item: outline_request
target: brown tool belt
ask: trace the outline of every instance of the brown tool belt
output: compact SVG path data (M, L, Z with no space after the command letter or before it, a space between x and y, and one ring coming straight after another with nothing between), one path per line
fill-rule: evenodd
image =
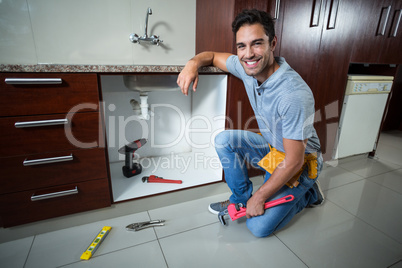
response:
M314 179L318 176L317 165L317 153L312 153L310 154L306 154L304 158L304 163L302 168L285 184L291 188L299 186L299 179L304 169L308 166L308 176L310 179ZM283 161L285 158L285 153L277 150L269 145L270 151L266 156L262 158L258 164L261 167L271 174L272 174L279 165L284 164Z

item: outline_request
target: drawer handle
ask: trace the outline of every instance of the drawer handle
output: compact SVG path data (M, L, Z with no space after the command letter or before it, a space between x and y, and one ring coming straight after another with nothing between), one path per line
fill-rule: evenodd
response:
M389 7L383 7L381 11L381 14L379 23L377 32L377 36L384 36L386 31L386 28L390 13L391 9L391 6L387 6Z
M279 12L280 4L280 0L276 0L275 3L275 7L274 18L272 19L277 20L279 19Z
M319 26L320 19L320 15L321 11L322 0L315 0L313 3L313 7L310 24L310 27L315 27Z
M60 84L62 83L62 79L60 78L6 78L5 81L6 84L19 85L32 85L51 84Z
M397 35L398 29L400 24L402 13L402 9L395 11L395 15L395 20L392 26L393 26L393 30L391 32L391 37L396 37ZM398 12L399 14L400 15L396 15ZM395 23L395 27L394 25Z
M335 26L338 12L339 0L335 0L331 1L331 2L329 15L327 29L335 29Z
M27 159L23 161L23 165L26 166L31 166L45 164L49 164L53 163L69 161L73 160L73 155L71 154L67 156L65 156L55 157L39 159L27 160Z
M31 197L31 201L36 201L48 199L54 198L71 195L78 194L78 190L77 185L74 189L57 192L51 193L46 194L38 195L33 194Z
M61 125L68 124L68 120L67 118L65 119L60 119L48 120L34 121L20 122L16 122L15 125L16 128L38 127L44 126Z

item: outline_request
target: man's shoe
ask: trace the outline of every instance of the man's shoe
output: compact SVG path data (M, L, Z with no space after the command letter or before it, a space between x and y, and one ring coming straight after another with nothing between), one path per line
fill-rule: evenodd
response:
M322 205L324 203L325 199L323 192L318 181L318 179L313 185L312 187L315 191L317 194L318 199L317 200L316 202L309 205L309 207L314 207Z
M231 201L227 200L226 201L214 203L211 203L208 208L210 212L217 215L221 212L227 210L228 206L229 206L230 202Z

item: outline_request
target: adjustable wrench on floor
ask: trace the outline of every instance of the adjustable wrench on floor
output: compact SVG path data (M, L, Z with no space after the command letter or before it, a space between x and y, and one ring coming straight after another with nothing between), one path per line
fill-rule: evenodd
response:
M225 215L229 214L230 217L233 222L239 218L246 216L246 209L242 203L233 204L235 203L233 203L228 206L227 210L223 211L218 214L218 217L220 221L223 225L227 225L226 224L224 217ZM287 195L287 196L274 200L265 203L264 208L265 209L266 209L285 203L290 202L294 200L294 196L292 195Z

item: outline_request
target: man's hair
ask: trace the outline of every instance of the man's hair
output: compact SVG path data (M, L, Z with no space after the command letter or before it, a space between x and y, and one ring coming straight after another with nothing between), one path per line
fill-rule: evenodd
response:
M250 10L247 10L247 9L242 11L242 12L238 14L232 24L232 31L233 31L235 35L242 26L247 25L253 25L258 23L262 25L266 34L269 38L269 42L271 43L275 35L274 22L270 14L266 13L266 12L254 9Z

